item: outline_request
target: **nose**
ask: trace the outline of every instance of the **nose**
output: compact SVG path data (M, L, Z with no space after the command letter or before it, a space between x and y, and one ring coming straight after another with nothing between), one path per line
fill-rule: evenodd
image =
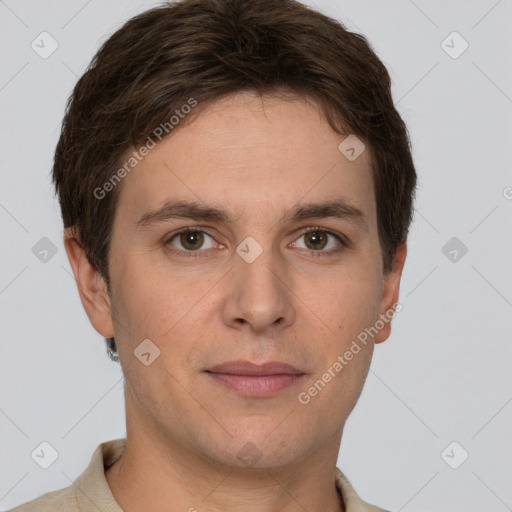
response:
M250 264L241 257L234 255L234 265L230 273L230 283L227 290L222 313L224 322L231 327L240 330L249 330L254 334L265 335L273 335L276 329L283 329L293 324L295 320L296 311L293 302L293 284L285 266L271 250L265 250Z

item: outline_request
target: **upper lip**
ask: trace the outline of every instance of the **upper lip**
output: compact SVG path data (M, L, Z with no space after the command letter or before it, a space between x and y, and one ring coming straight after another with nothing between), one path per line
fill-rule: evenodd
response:
M305 373L287 363L277 361L273 361L261 364L256 364L249 361L237 360L223 363L212 367L205 371L212 373L219 373L237 375L258 375L262 376L283 374L296 375L301 375Z

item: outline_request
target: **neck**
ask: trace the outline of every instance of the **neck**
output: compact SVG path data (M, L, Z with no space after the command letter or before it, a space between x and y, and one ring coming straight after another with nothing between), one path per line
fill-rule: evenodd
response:
M336 458L342 437L338 431L331 441L313 454L293 463L269 468L257 468L230 466L187 448L168 435L164 436L158 429L139 418L135 422L127 403L127 446L124 455L111 467L105 471L105 476L115 498L124 512L134 512L146 510L201 512L232 512L243 510L249 512L303 512L307 510L322 510L326 512L345 512L345 507L335 485L335 474Z

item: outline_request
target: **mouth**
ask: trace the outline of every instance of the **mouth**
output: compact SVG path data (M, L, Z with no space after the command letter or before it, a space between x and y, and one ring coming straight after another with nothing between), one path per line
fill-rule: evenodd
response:
M285 389L298 383L306 373L286 363L274 361L259 365L246 361L231 361L217 365L204 372L215 382L237 392L239 394L245 396L257 397L272 396Z

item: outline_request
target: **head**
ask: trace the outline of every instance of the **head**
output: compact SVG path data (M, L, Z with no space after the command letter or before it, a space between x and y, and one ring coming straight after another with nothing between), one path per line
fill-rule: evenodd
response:
M341 24L292 0L186 0L154 8L128 21L103 44L69 99L52 173L61 206L65 230L64 241L85 309L94 328L106 339L110 354L121 361L133 416L146 423L145 428L220 461L243 464L235 454L250 441L262 453L261 464L285 464L331 439L342 429L363 388L374 346L390 337L390 311L396 306L416 183L407 130L392 101L389 74L364 37L346 30ZM239 359L255 362L284 361L299 369L302 375L295 384L269 397L245 397L211 379L208 371L216 364ZM293 418L277 427L290 405L296 408ZM199 396L209 407L208 414L196 403ZM349 351L353 356L343 364L338 359ZM371 335L361 342L361 334L374 327ZM151 354L142 364L140 351Z

